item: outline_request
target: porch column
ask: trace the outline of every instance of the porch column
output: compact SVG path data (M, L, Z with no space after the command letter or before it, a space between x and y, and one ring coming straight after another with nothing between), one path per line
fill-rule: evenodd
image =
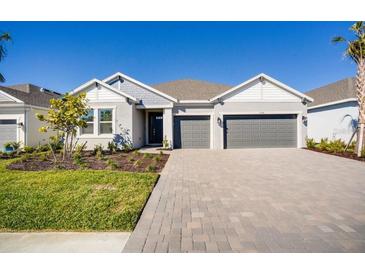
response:
M167 139L168 140L171 147L173 147L173 121L172 108L164 108L163 111L163 140Z

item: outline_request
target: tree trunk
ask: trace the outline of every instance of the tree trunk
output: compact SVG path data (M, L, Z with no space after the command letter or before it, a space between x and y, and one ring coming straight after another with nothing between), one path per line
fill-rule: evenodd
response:
M359 127L360 129L358 133L357 144L357 156L359 157L361 156L361 152L364 147L364 138L365 116L365 58L362 58L358 63L357 73L356 78L356 83L357 99L359 107Z

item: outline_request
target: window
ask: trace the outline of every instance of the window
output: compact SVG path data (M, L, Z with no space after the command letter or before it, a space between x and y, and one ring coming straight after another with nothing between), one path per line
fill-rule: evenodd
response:
M113 132L113 128L112 124L113 118L112 120L113 110L111 109L99 109L99 133L102 134L112 134Z
M0 120L0 125L3 125L16 124L17 120L15 119L2 119L4 120Z
M86 121L87 125L87 127L83 128L81 128L81 134L94 134L94 110L92 109L90 109L87 115L82 118Z

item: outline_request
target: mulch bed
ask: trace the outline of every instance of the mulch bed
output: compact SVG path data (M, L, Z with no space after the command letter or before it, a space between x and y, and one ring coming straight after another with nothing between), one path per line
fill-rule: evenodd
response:
M55 165L52 156L42 157L39 155L33 155L28 159L15 161L7 166L8 169L13 170L34 171L38 171L54 169L74 170L79 169L105 170L105 169L121 171L140 172L161 172L169 157L169 154L155 154L139 153L134 151L132 152L116 152L112 154L108 153L104 154L101 159L96 157L90 152L84 152L82 155L82 164L78 164L71 160L62 162L58 161ZM110 164L111 160L114 164L113 166Z
M312 149L306 148L305 149L321 153L326 154L337 156L341 157L355 160L363 162L365 162L365 158L363 157L359 157L355 154L351 152L346 152L338 153L325 151L315 148L310 148Z

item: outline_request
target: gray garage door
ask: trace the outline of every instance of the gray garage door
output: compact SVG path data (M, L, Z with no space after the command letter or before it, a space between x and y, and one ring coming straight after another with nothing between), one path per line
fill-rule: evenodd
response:
M232 116L224 116L224 126L225 130L224 137L224 148L245 148L288 147L297 147L297 124L296 115L237 115Z
M175 116L174 119L174 148L210 148L210 116Z
M16 120L14 119L4 119L0 120L0 151L3 150L4 150L4 144L11 141L16 141L17 139L17 129Z

